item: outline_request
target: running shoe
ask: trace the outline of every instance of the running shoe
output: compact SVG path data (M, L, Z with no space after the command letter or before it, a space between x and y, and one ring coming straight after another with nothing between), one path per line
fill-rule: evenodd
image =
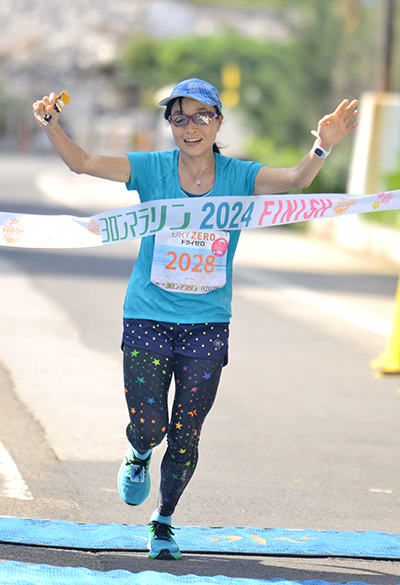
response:
M174 533L170 525L152 520L149 524L149 537L148 546L149 550L148 557L152 559L171 560L178 560L182 558L182 555L176 542L173 537Z
M129 446L128 450L119 470L117 481L119 495L126 504L134 506L138 506L144 502L148 495L150 490L150 481L149 468L152 453L145 459L141 459L136 456L131 446Z

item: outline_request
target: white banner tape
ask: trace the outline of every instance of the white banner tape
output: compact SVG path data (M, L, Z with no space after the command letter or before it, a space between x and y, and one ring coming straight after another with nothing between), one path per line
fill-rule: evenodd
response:
M197 198L159 200L105 212L86 218L70 216L48 216L0 212L0 245L7 246L33 248L81 248L113 244L153 235L160 232L181 231L187 239L192 231L203 231L249 229L288 224L323 218L344 216L348 214L400 209L400 190L369 195L318 194L306 195L272 195L268 196Z

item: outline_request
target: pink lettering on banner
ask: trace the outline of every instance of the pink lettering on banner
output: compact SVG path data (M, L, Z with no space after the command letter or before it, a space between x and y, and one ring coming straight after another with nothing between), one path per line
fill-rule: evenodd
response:
M301 217L301 215L306 208L306 204L304 200L301 200L301 207L296 215L294 220L295 222L299 221L299 217Z
M277 220L278 217L281 213L283 209L283 202L284 201L280 200L278 202L278 210L274 216L272 220L272 224L275 225L277 222ZM278 222L278 223L282 223L280 222Z
M273 201L264 201L264 208L263 212L260 217L258 224L258 226L261 226L263 222L264 217L267 215L271 215L273 211L269 211L269 207L272 206L272 208L275 204L275 202Z
M308 203L303 199L295 199L285 198L274 200L264 201L264 209L258 221L258 226L261 226L265 217L274 214L271 220L271 225L291 223L313 219L322 218L327 211L334 206L330 199L311 199Z
M327 210L333 207L332 201L328 199L325 200L323 199L318 200L314 199L310 199L310 205L311 209L310 212L304 213L304 218L308 220L309 219L313 219L322 218Z
M291 223L292 219L292 215L297 211L298 204L297 200L287 200L287 209L283 214L281 219L281 223L285 222L286 223ZM292 221L296 221L296 219L300 214L303 209L305 209L305 204L304 200L301 200L302 206L301 210L297 213L295 219Z

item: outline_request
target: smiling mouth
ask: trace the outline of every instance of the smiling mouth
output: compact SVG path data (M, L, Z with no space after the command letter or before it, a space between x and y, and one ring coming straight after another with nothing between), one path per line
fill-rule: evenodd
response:
M189 139L184 139L184 142L190 144L194 144L198 143L203 139L199 138L187 138Z

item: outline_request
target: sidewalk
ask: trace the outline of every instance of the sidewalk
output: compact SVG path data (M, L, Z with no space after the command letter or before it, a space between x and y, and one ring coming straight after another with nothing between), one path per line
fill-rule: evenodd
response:
M400 266L400 231L390 227L386 227L381 224L366 220L364 216L355 214L343 217L316 220L309 223L309 230L310 234L316 237L326 239L330 241L339 247L350 250L364 253L372 256L390 261Z

